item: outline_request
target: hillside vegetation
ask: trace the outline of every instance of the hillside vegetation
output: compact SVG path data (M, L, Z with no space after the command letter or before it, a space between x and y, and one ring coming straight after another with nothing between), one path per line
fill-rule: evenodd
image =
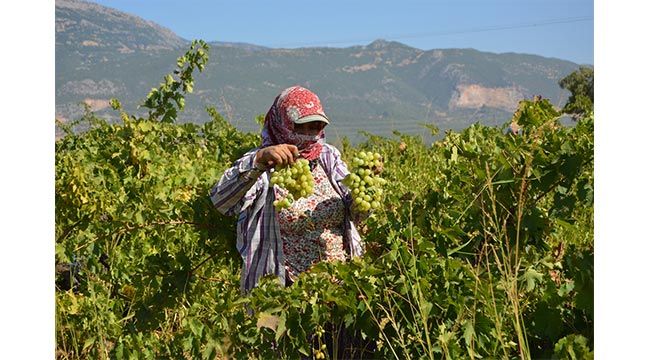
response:
M578 64L567 61L527 54L505 53L500 54L467 49L417 49L395 41L377 40L366 45L342 48L320 47L289 49L273 49L246 44L212 43L212 61L198 78L195 96L188 97L185 112L178 115L177 122L203 123L210 120L204 109L212 106L240 131L255 132L258 126L252 119L267 111L276 95L283 89L295 85L305 86L319 95L329 116L335 120L328 129L329 140L338 144L345 135L356 145L365 139L358 130L370 129L378 135L390 136L394 130L429 139L429 131L422 125L433 125L441 129L463 129L474 123L496 126L515 111L519 100L540 95L559 108L568 100L569 92L558 85L558 81L578 68ZM168 30L141 18L96 4L78 0L56 0L56 117L66 122L84 115L81 103L89 104L96 114L111 122L118 122L119 118L107 103L112 98L119 97L125 110L131 114L144 116L137 107L156 81L173 70L174 61L189 43Z

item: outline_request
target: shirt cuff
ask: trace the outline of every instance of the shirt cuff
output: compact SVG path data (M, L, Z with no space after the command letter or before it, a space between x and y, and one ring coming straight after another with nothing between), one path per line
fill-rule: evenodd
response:
M240 163L239 170L242 175L247 179L256 178L267 170L262 165L255 162L256 152L255 153L250 154L250 158L245 160Z

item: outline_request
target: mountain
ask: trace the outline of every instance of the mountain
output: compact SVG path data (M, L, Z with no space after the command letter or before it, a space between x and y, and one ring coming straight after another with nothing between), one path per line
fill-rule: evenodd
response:
M539 95L549 99L557 106L562 106L570 94L558 86L559 80L578 68L578 63L533 55L510 53L497 54L469 49L446 49L422 50L393 41L377 40L367 45L342 48L319 47L292 49L276 49L243 43L211 42L210 60L204 72L195 76L195 91L187 97L186 109L179 117L178 122L205 122L208 118L205 107L213 106L241 130L259 131L253 117L267 111L274 98L283 88L296 84L308 87L319 95L332 122L328 129L328 136L337 138L346 135L358 141L358 131L363 130L382 135L391 134L393 130L414 134L428 134L422 124L432 124L444 129L450 128L459 129L475 122L493 125L506 122L521 99ZM79 0L56 0L56 117L64 121L80 117L83 111L81 102L87 103L101 116L116 120L117 114L107 105L110 98L117 97L132 114L151 88L158 86L164 75L173 71L177 58L189 48L189 41L154 23L110 8Z

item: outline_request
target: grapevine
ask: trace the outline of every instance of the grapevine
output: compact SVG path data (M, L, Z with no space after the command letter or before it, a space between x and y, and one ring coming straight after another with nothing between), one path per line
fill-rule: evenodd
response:
M276 199L272 204L279 210L290 207L294 201L300 198L313 194L314 180L309 165L309 161L303 158L301 158L292 165L278 168L272 173L270 181L272 185L276 185L287 190L288 192L287 196L282 199Z
M157 93L150 116L142 119L128 114L114 101L123 121L111 124L89 112L81 119L89 126L79 135L70 129L56 143L56 248L56 357L69 359L110 358L299 358L311 355L319 359L367 354L371 358L434 357L443 338L445 358L566 358L570 352L577 358L593 358L593 289L594 285L593 172L594 120L592 111L568 127L558 124L546 101L521 101L525 114L517 117L524 131L516 137L503 135L503 128L475 124L460 132L450 130L444 138L429 145L419 138L402 134L398 140L377 137L362 146L372 146L383 155L360 151L348 164L352 173L344 180L359 210L385 207L387 211L358 219L369 254L348 262L319 262L287 289L270 276L263 276L256 288L243 297L240 286L240 248L236 247L238 218L219 215L205 195L240 155L259 145L259 134L241 133L212 108L207 111L213 119L201 126L174 123L175 99L184 99L185 90L165 83ZM294 167L276 169L290 200L281 199L286 208L303 193L292 194L285 180L312 179L306 165L293 172ZM350 335L342 344L335 335L325 344L325 325L350 322ZM314 191L309 181L295 185L308 194ZM266 251L281 250L261 236ZM194 65L203 59L198 51L187 58ZM391 186L377 176L385 167ZM422 334L433 336L434 342L423 341ZM506 322L499 332L489 331ZM382 317L367 317L378 310ZM213 321L216 310L221 321Z
M365 152L361 151L352 159L352 172L342 181L351 191L354 207L361 211L367 212L373 209L378 209L381 205L383 191L382 187L387 181L378 175L383 169L383 164L382 157L379 153Z

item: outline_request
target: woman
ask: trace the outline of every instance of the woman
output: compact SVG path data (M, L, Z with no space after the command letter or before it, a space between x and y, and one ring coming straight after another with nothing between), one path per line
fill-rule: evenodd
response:
M342 260L363 254L363 243L352 220L351 206L352 202L349 190L340 183L349 172L337 149L325 142L324 129L330 121L324 112L318 96L304 87L294 86L281 91L266 115L262 132L263 145L248 152L228 169L211 191L211 200L219 211L227 215L238 214L237 231L237 248L243 259L241 283L242 291L247 292L256 286L261 276L271 274L278 276L282 284L291 285L298 275L318 261ZM276 210L272 201L285 196L285 189L270 185L270 173L273 168L294 163L300 157L308 159L315 184L313 194L297 200L288 209Z

